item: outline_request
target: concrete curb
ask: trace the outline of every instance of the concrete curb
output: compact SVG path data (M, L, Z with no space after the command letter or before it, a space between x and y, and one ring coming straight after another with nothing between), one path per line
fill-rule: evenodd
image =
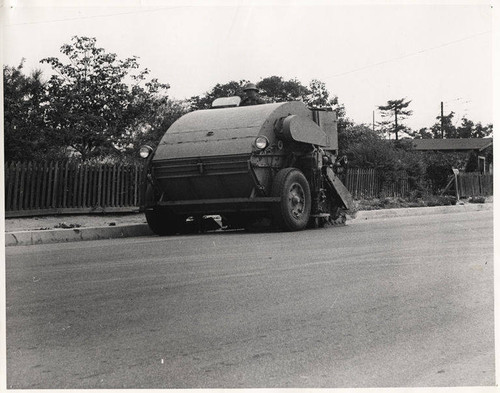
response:
M116 226L45 230L9 232L5 233L5 246L14 246L43 244L92 240L133 237L142 236L149 236L153 235L147 224L124 224ZM349 221L359 222L364 220L428 215L457 213L475 211L484 211L493 210L493 204L469 204L465 205L445 206L414 208L382 209L381 210L361 211L357 212L355 219L349 218Z
M124 225L104 227L97 227L47 230L27 231L9 232L5 233L5 246L11 246L30 245L43 244L89 240L93 240L142 236L153 235L147 224L133 224L129 225L125 224Z
M387 209L374 210L358 211L354 220L362 220L386 218L390 218L427 215L456 213L476 211L484 211L493 210L493 206L492 202L487 204L476 204L456 205L446 206L424 207L405 208Z

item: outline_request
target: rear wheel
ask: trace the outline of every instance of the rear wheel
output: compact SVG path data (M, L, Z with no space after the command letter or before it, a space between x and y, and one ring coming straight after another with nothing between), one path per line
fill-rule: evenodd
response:
M152 185L148 184L146 192L146 202L147 206L153 205L153 207L146 210L145 214L148 225L153 232L154 233L160 236L171 235L175 234L180 231L183 221L183 217L175 214L168 209L157 206L154 206L156 202Z
M309 221L311 208L311 196L309 184L307 180L301 171L295 168L286 168L281 170L277 173L273 182L272 195L281 198L280 203L273 207L272 213L273 221L279 228L288 231L296 231L304 229L307 225Z
M145 212L147 222L151 230L156 234L160 236L173 235L177 233L181 230L183 222L183 218L178 215L174 214L168 210L160 207L156 207L152 209Z

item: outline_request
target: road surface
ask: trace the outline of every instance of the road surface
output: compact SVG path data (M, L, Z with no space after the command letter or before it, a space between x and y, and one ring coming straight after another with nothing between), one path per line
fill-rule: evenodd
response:
M239 232L167 237L153 237L6 248L7 323L7 386L14 388L175 388L396 387L469 386L494 385L493 248L493 219L491 211L352 222L347 226L288 233L251 233Z

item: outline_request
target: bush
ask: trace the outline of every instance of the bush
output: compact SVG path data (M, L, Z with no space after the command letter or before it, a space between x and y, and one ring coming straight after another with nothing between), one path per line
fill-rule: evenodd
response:
M453 153L431 152L422 153L422 159L426 161L426 168L425 175L428 181L429 186L432 192L436 193L445 188L449 181L452 174L452 168L464 168L466 163L467 163L468 153Z

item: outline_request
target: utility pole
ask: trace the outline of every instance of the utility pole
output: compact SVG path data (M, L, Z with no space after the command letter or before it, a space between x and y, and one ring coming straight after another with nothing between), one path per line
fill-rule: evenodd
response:
M443 140L444 138L444 105L442 100L441 102L441 134Z
M372 114L373 115L372 122L372 127L374 133L375 131L375 111L373 111Z
M395 136L396 142L398 139L398 116L397 118L398 112L398 107L396 107L394 108L395 116Z

